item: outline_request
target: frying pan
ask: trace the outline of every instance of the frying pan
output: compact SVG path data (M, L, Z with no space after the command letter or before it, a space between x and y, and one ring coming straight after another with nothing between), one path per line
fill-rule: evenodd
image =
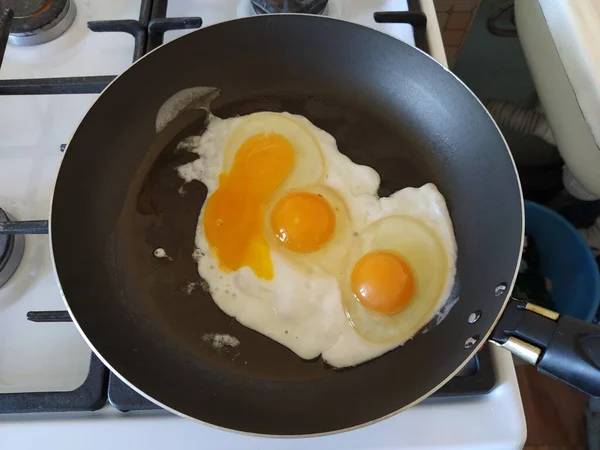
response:
M600 395L597 327L522 302L508 301L520 260L523 235L523 204L517 172L505 141L482 105L457 78L421 51L372 29L328 18L296 15L256 16L215 25L179 38L142 58L103 92L81 123L68 146L55 187L51 213L51 245L56 274L71 316L87 342L109 368L136 390L170 411L224 428L267 435L309 435L349 429L384 418L424 399L451 378L490 337L546 371L593 395ZM319 360L304 361L279 344L243 326L220 311L203 289L189 290L199 279L193 255L196 222L207 191L200 183L183 184L175 169L196 156L176 148L184 137L202 134L206 112L189 107L158 134L155 128L157 113L165 101L180 91L197 86L216 86L221 93L210 105L215 116L228 117L266 110L301 114L336 138L339 149L355 162L374 167L382 177L380 195L429 182L435 183L447 200L459 246L454 295L459 299L444 321L380 358L348 370L332 370ZM208 332L233 334L240 340L239 355L219 355L202 338ZM151 256L157 247L165 249L173 261Z

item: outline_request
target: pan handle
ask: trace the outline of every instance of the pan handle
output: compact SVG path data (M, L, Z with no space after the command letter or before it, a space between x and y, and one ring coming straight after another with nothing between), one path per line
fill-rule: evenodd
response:
M524 301L511 299L490 337L490 341L505 348L535 366L541 372L551 376L593 397L600 397L600 327L572 317L561 315L555 312Z

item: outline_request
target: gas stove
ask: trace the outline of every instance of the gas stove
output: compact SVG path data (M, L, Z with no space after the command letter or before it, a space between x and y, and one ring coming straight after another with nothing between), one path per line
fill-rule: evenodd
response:
M170 415L137 394L108 371L91 352L70 321L53 274L46 231L52 191L64 148L84 114L111 80L147 52L194 29L245 16L268 12L289 2L251 0L113 0L98 2L82 0L0 0L0 5L12 11L0 16L0 58L4 50L0 81L0 229L13 226L15 234L0 237L0 425L4 425L3 441L19 447L94 448L106 445L103 439L94 439L92 433L107 433L112 445L157 448L167 445L177 448L195 447L198 442L209 443L211 448L255 447L260 448L298 448L306 446L305 440L267 440L219 430ZM437 448L519 448L525 438L523 413L511 357L501 349L485 349L431 399L404 413L361 429L328 437L312 438L310 445L327 448L340 444L348 448L408 448L425 445ZM445 66L446 61L432 0L411 1L306 0L292 3L310 9L297 12L314 12L376 28L427 52ZM8 221L43 219L17 225Z

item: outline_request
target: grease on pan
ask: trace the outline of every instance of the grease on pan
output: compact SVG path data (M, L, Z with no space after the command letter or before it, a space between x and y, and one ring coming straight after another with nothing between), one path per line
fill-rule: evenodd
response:
M184 111L192 109L202 109L210 113L210 104L219 94L219 89L214 87L196 87L183 90L175 94L165 101L158 111L155 124L156 133L160 133L175 118Z

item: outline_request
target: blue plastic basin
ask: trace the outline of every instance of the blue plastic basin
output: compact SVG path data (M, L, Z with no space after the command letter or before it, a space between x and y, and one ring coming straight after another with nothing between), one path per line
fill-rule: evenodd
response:
M525 223L526 233L534 239L540 258L540 268L543 275L552 281L551 295L556 305L559 313L576 317L590 322L595 316L600 300L600 275L596 261L586 241L577 229L565 219L553 210L533 202L525 201Z

